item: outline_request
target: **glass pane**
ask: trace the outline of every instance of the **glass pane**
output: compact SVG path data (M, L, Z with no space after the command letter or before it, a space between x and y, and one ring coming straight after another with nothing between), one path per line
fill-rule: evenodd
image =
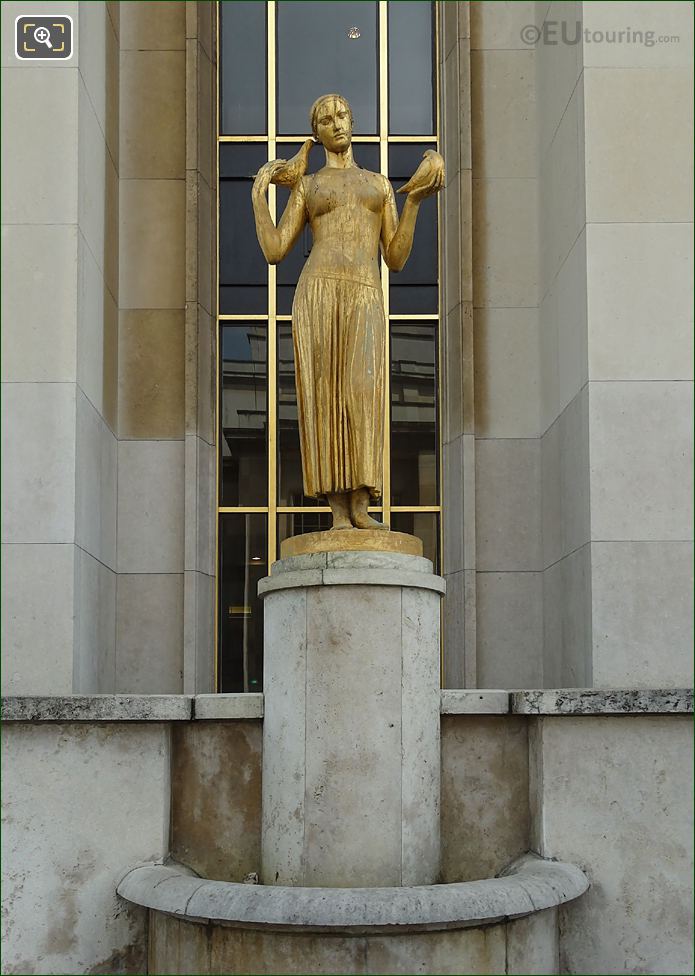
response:
M267 314L267 266L256 237L251 197L251 188L254 175L267 158L266 145L220 144L220 211L219 244L220 314Z
M393 284L394 278L393 275L390 280L390 313L395 314L411 315L422 314L437 314L438 300L438 289L436 285L423 285Z
M277 62L278 132L295 135L309 132L309 111L316 98L325 93L339 93L349 100L354 117L355 131L363 135L378 134L377 2L305 2L281 0L277 3Z
M325 504L325 501L307 497L303 492L303 487L297 409L291 323L278 323L277 341L278 353L278 506L313 506Z
M236 143L221 143L219 147L220 151L220 175L221 179L228 178L246 179L251 183L257 171L267 161L267 142L250 144Z
M220 517L219 540L220 563L219 636L219 692L262 691L263 625L263 606L257 595L257 586L260 579L267 575L267 534L265 514L238 514L222 513Z
M267 323L254 322L221 326L221 438L221 506L258 506L267 504Z
M433 68L434 56L433 3L417 0L393 0L388 5L389 85L389 133L395 135L427 135L434 132L434 79Z
M414 323L392 322L391 327L391 466L392 505L438 505L437 397L437 322Z
M268 289L266 284L265 286L220 286L220 294L219 311L221 315L232 314L238 315L267 314L268 306Z
M267 129L266 9L265 3L240 1L230 2L220 2L220 133L224 135L248 135L265 134Z
M423 543L423 555L432 561L435 573L439 572L440 563L439 544L439 514L428 512L391 512L391 528L396 531L404 532L415 536L421 539Z
M437 196L432 196L423 201L420 207L412 250L404 269L390 278L390 311L396 314L438 314L438 223ZM396 190L403 185L412 175L421 163L425 149L436 147L425 144L392 145L389 150L389 177ZM399 214L402 210L406 195L396 193L396 198Z

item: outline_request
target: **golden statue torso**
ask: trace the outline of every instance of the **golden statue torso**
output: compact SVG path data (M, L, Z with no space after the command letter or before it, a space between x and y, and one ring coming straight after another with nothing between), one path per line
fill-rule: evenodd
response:
M385 177L354 166L344 169L327 167L315 174L302 178L306 210L313 236L313 246L302 275L328 275L378 286L380 282L378 258L382 219L388 184Z

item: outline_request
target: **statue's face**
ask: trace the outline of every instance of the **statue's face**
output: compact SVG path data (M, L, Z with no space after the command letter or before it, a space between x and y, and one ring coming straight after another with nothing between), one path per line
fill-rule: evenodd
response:
M349 108L345 102L340 99L328 99L321 103L316 122L318 140L327 150L338 153L346 150L351 145L352 128Z

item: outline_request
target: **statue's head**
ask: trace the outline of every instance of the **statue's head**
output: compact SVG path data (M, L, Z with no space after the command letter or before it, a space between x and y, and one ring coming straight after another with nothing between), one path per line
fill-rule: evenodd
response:
M351 109L347 99L340 95L332 93L320 96L314 103L311 109L310 116L311 126L314 137L328 150L334 152L345 152L351 143L353 120Z

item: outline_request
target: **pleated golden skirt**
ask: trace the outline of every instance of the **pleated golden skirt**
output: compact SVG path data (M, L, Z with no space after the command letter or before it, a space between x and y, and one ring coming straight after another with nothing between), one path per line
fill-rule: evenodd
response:
M373 499L380 496L382 487L385 348L385 318L380 288L363 282L328 276L301 275L296 291L293 306L293 339L304 491L307 496L317 496L367 487Z

